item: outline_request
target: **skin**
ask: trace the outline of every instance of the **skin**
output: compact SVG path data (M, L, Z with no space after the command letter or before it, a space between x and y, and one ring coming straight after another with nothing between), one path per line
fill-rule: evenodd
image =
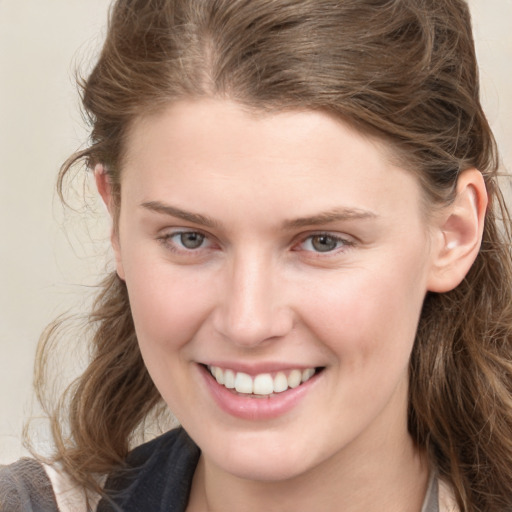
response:
M119 225L113 236L118 273L127 284L139 345L149 372L167 404L202 451L192 490L188 511L310 511L420 511L428 478L428 467L406 431L408 364L424 296L430 290L443 292L456 286L466 273L478 251L486 205L485 188L479 171L469 170L460 178L456 202L432 216L424 215L421 187L413 174L392 164L383 145L322 112L254 113L226 100L180 101L157 115L137 120L130 134L123 168ZM325 368L296 407L276 418L253 421L232 416L219 408L205 386L199 364L220 363L228 367L233 364L257 365L271 363L287 368L320 367ZM182 231L199 233L206 238L196 249L183 247ZM109 184L100 167L97 171L98 189L112 211ZM329 235L329 251L318 251L321 233ZM170 207L191 213L197 217L171 215Z

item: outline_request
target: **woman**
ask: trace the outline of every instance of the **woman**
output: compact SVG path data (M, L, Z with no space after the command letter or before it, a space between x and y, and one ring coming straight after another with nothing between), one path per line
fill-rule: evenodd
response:
M2 470L4 510L12 510L14 502L45 503L42 510L76 509L84 503L93 510L282 511L287 510L506 511L512 506L510 374L511 282L509 221L498 190L495 142L479 103L478 77L467 5L461 0L278 0L119 0L113 7L107 39L100 60L84 85L83 102L92 122L91 147L71 157L61 171L59 189L72 166L83 159L95 174L98 190L113 219L112 242L117 272L106 280L90 317L94 328L92 362L70 393L68 436L57 409L52 419L57 454L45 467L28 460ZM183 426L129 452L132 437L164 401ZM38 357L40 376L59 325L47 331ZM495 214L505 217L501 232Z

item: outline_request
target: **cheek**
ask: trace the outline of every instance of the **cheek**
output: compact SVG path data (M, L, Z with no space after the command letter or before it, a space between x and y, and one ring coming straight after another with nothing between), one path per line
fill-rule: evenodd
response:
M134 324L141 353L152 379L170 409L178 417L184 416L183 403L189 403L194 400L192 387L188 384L188 368L189 354L193 340L208 314L209 297L205 294L197 291L211 289L204 280L197 276L187 275L186 271L176 269L172 273L168 264L137 257L137 253L133 253L129 264L125 265L127 285Z
M132 252L129 261L124 265L126 280L135 327L141 348L149 344L153 350L169 350L169 347L179 347L191 339L208 313L210 301L209 292L212 288L203 275L189 271L185 268L173 268L164 262L149 258L145 258L143 254Z
M339 357L346 369L351 367L355 371L371 364L374 371L380 372L384 361L389 365L402 367L407 364L414 340L425 292L417 265L409 265L404 273L404 267L387 267L385 272L381 269L363 269L342 275L336 280L331 280L328 286L313 285L309 287L307 303L303 304L304 315L320 340L327 345L329 349Z

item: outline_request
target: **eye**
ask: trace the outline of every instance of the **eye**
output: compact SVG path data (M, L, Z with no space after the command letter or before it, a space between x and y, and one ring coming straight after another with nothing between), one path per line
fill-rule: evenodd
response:
M173 235L178 239L180 244L187 249L191 250L199 248L203 243L206 237L202 234L197 232L184 232Z
M333 252L346 247L354 245L352 241L346 238L326 233L319 233L308 237L299 245L299 249L319 253L326 253Z
M195 231L178 231L180 232L167 233L157 239L167 248L175 252L182 251L195 251L199 249L206 248L210 245L210 241L205 234Z

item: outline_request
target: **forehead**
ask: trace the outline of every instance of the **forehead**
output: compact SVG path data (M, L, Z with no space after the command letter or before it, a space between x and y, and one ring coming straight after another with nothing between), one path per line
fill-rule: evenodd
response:
M381 140L360 133L338 119L320 111L294 111L267 113L249 111L235 103L223 100L181 101L156 114L138 119L132 127L127 142L122 181L140 201L180 196L182 201L193 201L204 195L203 204L211 204L213 195L224 200L230 196L233 209L238 204L243 207L276 201L290 210L335 208L340 206L361 209L390 208L400 197L400 202L418 209L420 201L419 185L413 174L398 167L390 156L390 151Z
M245 150L243 142L250 139L252 147L272 141L282 146L296 143L300 137L311 142L305 149L314 149L314 145L319 148L320 137L312 137L317 132L327 143L335 137L340 144L339 134L343 131L346 140L351 139L350 143L373 145L381 152L381 156L392 160L395 155L390 144L381 139L375 134L365 133L356 129L349 123L323 110L296 109L263 111L226 99L207 98L176 101L158 111L135 118L128 133L126 148L129 157L132 152L142 150L146 145L144 133L154 135L154 128L169 127L160 133L170 141L172 124L172 141L188 141L194 138L202 143L211 142L211 146L216 146L216 142L228 135L232 140L241 142L240 148ZM266 144L265 149L269 150L273 149L270 144Z

